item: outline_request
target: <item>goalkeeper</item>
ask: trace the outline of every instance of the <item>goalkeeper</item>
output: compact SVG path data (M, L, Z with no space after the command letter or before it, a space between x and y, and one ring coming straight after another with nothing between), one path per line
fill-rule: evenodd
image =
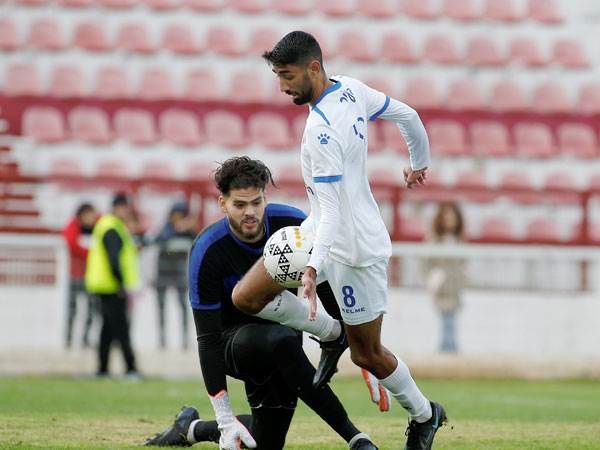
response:
M201 421L195 408L183 408L171 428L147 441L147 445L186 445L208 440L218 441L221 449L234 450L242 447L276 450L284 448L285 440L299 397L355 450L372 450L377 448L366 434L360 432L349 419L344 408L327 383L313 386L315 371L303 350L301 332L276 322L280 320L277 303L293 303L288 299L275 303L264 315L248 315L238 310L232 303L231 294L236 283L262 254L264 244L272 233L285 226L300 225L306 216L300 210L284 205L266 204L265 188L272 179L270 171L262 162L245 157L236 157L225 161L215 172L215 181L220 193L219 206L226 217L207 228L195 239L189 259L189 280L190 298L197 334L200 363L206 388L216 416L216 421ZM347 346L339 321L322 312L316 320L301 324L286 324L309 332L337 347L334 364ZM236 417L231 407L227 390L226 374L244 381L251 415ZM320 284L317 290L325 309L340 317L334 297L328 284ZM296 307L308 309L307 303L298 299Z

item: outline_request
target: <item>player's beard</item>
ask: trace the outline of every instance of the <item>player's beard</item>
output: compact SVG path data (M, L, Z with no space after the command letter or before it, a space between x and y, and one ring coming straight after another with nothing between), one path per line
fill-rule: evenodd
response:
M293 98L293 102L297 105L303 105L310 102L313 96L313 88L309 78L305 75L304 79L304 83L302 87L298 92L298 96Z
M230 220L230 225L237 234L242 237L244 241L254 242L258 240L262 235L264 231L264 219L256 219L256 226L249 231L243 226L249 219L242 219L239 223Z

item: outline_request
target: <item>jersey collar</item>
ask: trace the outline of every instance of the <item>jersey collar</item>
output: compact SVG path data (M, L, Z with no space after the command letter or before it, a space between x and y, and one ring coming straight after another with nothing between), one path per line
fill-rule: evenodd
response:
M341 82L339 81L332 80L330 81L335 81L335 83L324 90L317 100L313 103L312 104L312 108L316 107L319 102L327 95L330 93L335 91L341 87Z

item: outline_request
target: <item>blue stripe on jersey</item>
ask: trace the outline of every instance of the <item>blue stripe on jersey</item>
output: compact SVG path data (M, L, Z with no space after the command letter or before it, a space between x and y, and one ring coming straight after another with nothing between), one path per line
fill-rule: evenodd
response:
M204 257L207 251L213 244L227 235L229 228L225 219L222 219L206 229L196 240L192 247L189 258L188 280L189 292L189 300L193 309L206 310L215 310L221 307L220 303L213 304L209 303L202 303L198 290L198 282L200 269Z
M332 92L333 92L341 87L341 82L337 80L334 84L325 89L319 97L313 104L313 108L327 95Z
M386 110L389 105L390 101L390 97L388 96L387 95L384 104L380 110L379 110L370 117L369 118L370 121L374 121L375 120Z
M325 121L329 126L331 125L329 121L325 115L320 109L315 106L314 105L312 110L318 113Z
M342 179L342 175L336 175L332 176L323 176L313 177L313 181L316 183L321 183L336 182L341 180Z
M272 217L287 216L296 218L304 220L307 216L303 211L297 208L282 204L278 204L274 203L272 204L268 204L266 208L266 212L267 216Z

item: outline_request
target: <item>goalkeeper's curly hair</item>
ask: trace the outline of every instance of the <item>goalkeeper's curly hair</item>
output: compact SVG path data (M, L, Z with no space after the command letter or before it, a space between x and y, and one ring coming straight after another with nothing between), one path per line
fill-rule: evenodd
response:
M252 159L247 156L242 156L238 157L233 157L228 159L217 168L214 174L214 179L216 186L222 195L227 196L232 189L243 189L253 187L259 188L264 190L269 183L276 187L270 170L262 161Z

